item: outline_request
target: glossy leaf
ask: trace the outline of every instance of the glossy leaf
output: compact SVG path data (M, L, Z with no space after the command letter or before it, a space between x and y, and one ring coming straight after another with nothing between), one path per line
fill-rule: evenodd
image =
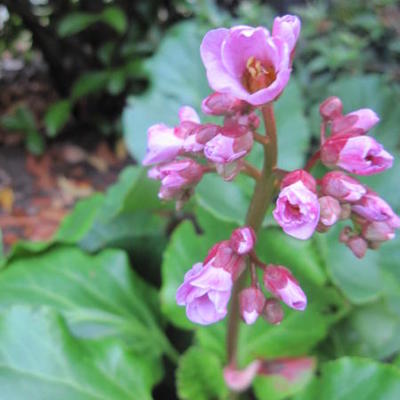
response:
M60 100L52 105L47 111L44 117L44 123L45 123L48 136L52 137L56 136L59 131L64 127L68 120L70 116L71 112L71 108L72 106L70 100Z

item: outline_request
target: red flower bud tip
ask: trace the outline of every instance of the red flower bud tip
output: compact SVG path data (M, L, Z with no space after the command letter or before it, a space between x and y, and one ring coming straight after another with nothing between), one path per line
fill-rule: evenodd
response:
M319 198L320 210L320 221L324 226L329 227L335 224L338 220L342 211L340 204L336 199L330 196L324 196Z
M233 250L238 254L243 255L249 253L253 248L255 244L256 240L256 235L254 231L249 225L245 227L238 228L233 231L230 240L230 244Z
M351 250L356 257L361 259L365 256L368 246L368 244L366 240L360 236L354 236L350 238L349 239L346 244Z
M233 366L229 365L225 367L223 373L225 382L229 389L236 392L240 392L245 390L249 388L258 371L261 364L261 360L256 360L251 363L245 368L240 370Z
M341 100L337 97L333 96L328 98L323 102L322 102L319 109L321 117L327 121L331 121L342 116L343 106Z
M321 189L323 194L331 196L343 202L354 202L360 200L363 195L367 192L366 188L357 180L351 177L340 171L333 171L324 175L324 176L321 182Z
M307 302L306 296L296 280L288 269L282 266L269 264L265 269L263 279L266 289L290 307L302 311L306 308Z
M258 317L263 311L265 303L265 297L263 293L259 288L255 287L250 287L242 290L239 294L239 299L240 311L242 318L246 324L250 325L255 323Z
M306 188L307 188L314 193L316 193L316 181L314 177L309 173L306 171L302 169L298 169L288 173L285 176L282 180L280 188L282 189L299 181L301 181Z
M240 100L229 94L215 92L207 97L202 101L202 109L203 113L210 115L230 115L237 112L244 112L249 106L245 101Z
M279 325L283 319L284 315L283 309L280 303L277 299L271 298L266 300L262 315L263 316L265 320L274 325Z

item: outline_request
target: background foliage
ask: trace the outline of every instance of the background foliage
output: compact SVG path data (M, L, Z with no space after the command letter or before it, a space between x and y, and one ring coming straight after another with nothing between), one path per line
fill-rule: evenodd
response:
M193 200L183 212L174 212L172 207L157 200L157 184L148 180L141 166L129 166L121 173L119 181L104 194L97 194L78 203L49 243L20 242L3 258L0 276L0 392L8 399L23 399L28 392L33 399L138 399L163 398L200 399L226 399L228 395L221 373L226 361L224 338L226 320L210 327L194 326L175 303L175 291L192 264L205 256L212 244L229 236L232 229L243 222L252 191L252 181L242 177L230 185L211 175L202 181ZM299 168L318 142L318 104L329 95L341 96L346 111L364 107L374 108L382 119L373 133L398 160L392 170L367 181L400 213L400 197L397 191L400 173L399 57L399 8L393 0L300 2L288 10L284 1L275 9L257 2L165 1L133 2L43 1L1 1L10 11L0 46L13 52L13 38L29 30L35 48L41 50L61 98L48 109L43 123L49 141L70 124L96 124L100 131L118 134L121 125L127 149L139 164L145 152L147 127L156 122L177 123L177 108L184 103L197 108L209 91L198 51L203 32L215 26L241 23L270 25L278 11L298 13L302 18L303 28L294 64L295 72L276 109L279 138L279 165L283 168ZM359 262L337 239L338 229L303 243L288 237L272 225L268 214L257 243L259 255L266 261L290 266L306 292L310 303L304 314L285 309L285 320L277 327L260 320L254 325L240 327L239 364L244 366L256 357L315 356L318 365L292 381L285 381L279 374L256 378L252 392L242 398L278 399L393 400L400 398L400 306L399 239L389 242ZM37 153L44 150L44 137L29 116L28 109L2 119L7 127L26 132L28 149ZM255 165L261 161L256 148L250 156Z

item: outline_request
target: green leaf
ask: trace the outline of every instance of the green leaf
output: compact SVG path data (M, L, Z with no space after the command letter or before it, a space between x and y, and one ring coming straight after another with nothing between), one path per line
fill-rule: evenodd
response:
M35 118L31 110L24 106L19 106L15 111L14 115L9 115L5 116L0 119L1 125L6 129L10 131L18 131L26 134L32 131L36 131L37 129Z
M45 252L24 257L15 257L7 265L0 275L0 309L6 309L14 304L45 306L52 307L64 316L73 333L78 336L88 338L121 337L131 349L138 353L159 356L169 346L161 329L156 290L146 284L131 270L125 253L115 250L107 250L95 255L89 255L74 247L62 246L53 246Z
M295 398L297 400L352 400L356 399L363 400L396 400L400 398L400 370L389 365L381 364L365 359L345 357L334 361L326 363L322 368L322 374L320 378L315 378L310 386L300 395Z
M228 392L223 379L222 368L221 362L215 354L198 347L191 347L179 360L178 368L176 374L178 395L181 400L198 400L223 399L227 398Z
M160 378L162 372L159 364L150 363L145 359L127 353L118 341L95 341L79 340L70 334L63 320L52 310L45 308L35 309L19 306L15 306L0 314L0 391L4 399L11 400L29 399L36 400L54 399L61 400L125 400L132 399L133 392L136 399L151 400L151 388Z
M73 12L75 13L70 13L65 16L60 22L57 29L58 33L61 37L65 37L73 35L78 33L84 30L99 20L99 16L94 14L87 13L81 12Z
M38 131L34 130L30 130L26 132L26 135L25 144L28 151L35 155L41 155L43 152L45 148L45 143L44 139L40 133Z
M194 20L177 24L168 31L157 52L145 65L151 84L150 89L142 96L136 98L132 97L128 100L128 104L123 113L123 128L125 140L129 151L140 163L146 153L147 129L153 124L161 122L172 125L178 124L178 109L183 105L189 105L199 110L202 99L210 93L207 82L205 72L200 59L199 48L205 29L198 26Z
M71 91L71 98L73 102L81 98L100 91L106 89L109 79L109 72L105 70L102 71L90 72L82 75L74 84Z
M127 27L128 21L122 9L116 6L111 6L113 7L108 7L104 9L100 16L100 20L115 29L120 34L124 33Z
M45 123L48 136L52 137L56 136L59 131L63 128L69 119L71 111L72 104L69 100L60 100L52 105L47 111L44 117L44 123Z

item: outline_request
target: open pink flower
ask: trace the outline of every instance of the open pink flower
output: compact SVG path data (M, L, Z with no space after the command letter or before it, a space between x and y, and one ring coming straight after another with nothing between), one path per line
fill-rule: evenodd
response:
M148 131L147 153L143 161L143 165L149 165L169 162L173 160L181 153L185 137L189 134L189 128L191 129L200 122L199 118L195 110L188 106L183 106L179 111L179 115L180 125L174 128L169 127L163 124L156 124L151 126ZM182 127L186 124L185 128Z
M372 175L383 171L391 167L393 163L393 156L384 150L383 146L370 136L357 136L350 134L348 135L339 135L330 137L323 145L321 149L321 160L326 166L331 167L337 166L351 173L362 175Z
M291 308L302 311L306 308L307 302L306 296L296 280L288 269L282 266L270 264L265 268L263 278L266 289Z
M367 192L366 188L357 180L351 177L340 171L332 171L324 175L321 183L321 187L323 194L331 196L341 201L348 202L354 202L360 200L363 195Z
M184 282L178 289L176 295L177 305L186 306L186 312L188 319L195 323L206 325L214 323L224 318L227 313L227 305L230 298L232 286L232 275L223 268L216 268L209 264L204 266L200 263L196 263L185 275Z
M303 181L298 181L283 188L278 197L275 210L273 211L273 215L278 224L281 226L285 233L298 239L306 240L311 237L317 226L320 214L320 206L318 200L317 195L304 185Z
M273 24L272 35L275 37L279 37L287 43L291 54L294 52L298 38L299 38L301 27L301 23L300 19L296 16L290 15L286 15L282 17L275 17Z
M237 26L230 29L222 28L211 30L205 35L200 48L201 57L207 71L207 77L210 85L215 91L228 94L256 106L262 105L272 101L280 95L289 81L291 71L290 64L290 50L288 44L282 39L278 37L272 37L264 27Z

